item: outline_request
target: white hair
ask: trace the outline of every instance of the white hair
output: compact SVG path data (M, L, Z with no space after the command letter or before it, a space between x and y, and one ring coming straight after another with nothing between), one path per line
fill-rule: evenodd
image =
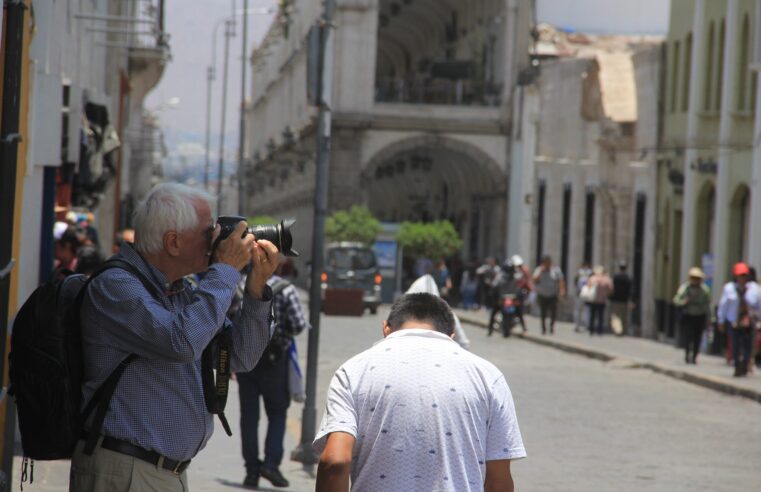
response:
M196 207L199 201L209 202L213 200L212 196L205 192L179 183L163 183L154 187L136 209L133 216L133 222L135 233L135 249L139 252L145 254L154 254L160 252L163 248L163 238L167 231L176 231L180 232L192 229L199 225L199 219Z

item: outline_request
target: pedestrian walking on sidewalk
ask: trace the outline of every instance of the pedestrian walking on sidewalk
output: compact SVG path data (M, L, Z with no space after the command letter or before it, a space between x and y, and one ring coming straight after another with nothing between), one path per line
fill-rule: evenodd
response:
M239 388L242 453L245 462L246 474L242 485L253 488L258 487L260 477L267 479L276 487L288 487L289 483L279 469L284 453L283 441L285 436L287 412L292 394L289 384L290 357L289 351L296 335L309 328L309 324L305 316L295 287L287 280L277 275L283 271L281 262L276 273L267 282L273 293L274 330L271 339L260 360L253 370L236 374ZM260 397L263 402L267 418L267 431L264 443L264 460L260 462L258 432L260 412Z
M609 296L613 293L613 285L603 266L599 265L593 269L593 275L589 278L588 285L593 291L593 296L588 303L589 309L589 324L588 328L590 336L595 334L602 335L605 328L605 313Z
M589 278L592 274L591 266L586 262L584 262L577 271L574 281L575 289L574 324L575 322L574 331L578 332L582 331L582 326L588 324L589 312L588 314L587 304L581 296L581 291L588 283Z
M496 315L500 308L498 301L498 294L495 285L495 281L500 269L494 257L488 257L482 265L477 268L476 273L478 280L478 292L477 297L481 305L490 310L489 319L489 334L491 333Z
M562 271L557 267L552 264L552 258L548 255L544 255L541 260L541 264L535 269L532 280L535 289L540 310L540 314L542 330L542 335L546 334L547 329L546 324L546 319L549 315L550 321L549 330L551 334L554 334L554 329L557 313L557 306L559 297L565 297L566 293L565 279Z
M365 492L446 490L459 492L492 491L514 491L510 467L512 461L526 456L511 393L504 376L493 364L458 347L452 340L454 317L447 304L436 296L422 293L405 295L395 302L383 327L384 340L346 362L335 372L328 390L326 411L313 444L314 449L320 456L316 486L317 491L345 491L349 489Z
M230 334L229 359L231 371L252 370L268 343L270 334L271 289L265 283L275 269L278 251L270 241L258 241L244 233L246 225L242 220L232 233L212 251L213 236L219 232L212 221L209 202L213 198L197 189L167 182L152 189L134 213L135 245L124 244L116 257L142 273L143 279L122 268L112 268L96 277L87 287L81 310L83 369L82 402L87 402L119 364L126 364L99 430L86 422L87 442L95 447L89 453L83 439L78 442L71 461L70 486L71 492L124 492L137 490L188 491L186 470L192 458L204 447L214 430L213 415L207 408L205 394L215 392L215 386L202 382L215 376L202 365L202 353L223 328ZM239 271L251 264L253 273L248 276L241 315L233 322L225 317L241 277ZM187 275L207 271L195 289L184 279Z
M752 325L759 319L759 311L761 307L761 292L758 285L754 282L748 282L750 273L749 266L741 262L734 265L733 269L734 281L726 283L723 289L718 311L718 322L729 331L731 339L733 357L735 366L734 377L746 376L748 372L748 366L750 362Z
M632 280L627 272L628 264L624 261L619 262L619 270L613 277L613 291L610 298L611 324L620 323L620 331L619 335L631 335L630 330L630 308L632 301Z
M711 293L709 288L704 282L704 273L699 267L692 267L688 273L689 280L679 287L673 301L674 305L680 309L680 323L682 331L685 335L685 363L696 364L703 333L711 315Z

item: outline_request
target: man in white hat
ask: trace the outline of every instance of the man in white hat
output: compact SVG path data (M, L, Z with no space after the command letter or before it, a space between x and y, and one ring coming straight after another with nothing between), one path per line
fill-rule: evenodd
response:
M711 293L709 287L703 282L705 275L699 267L693 267L688 272L689 280L680 286L673 300L674 304L679 307L681 312L680 323L682 330L686 333L685 356L685 362L695 364L700 347L703 332L711 314Z

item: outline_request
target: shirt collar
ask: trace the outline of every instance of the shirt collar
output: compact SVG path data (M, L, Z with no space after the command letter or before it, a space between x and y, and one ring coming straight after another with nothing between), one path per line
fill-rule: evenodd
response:
M171 295L175 293L180 292L184 289L185 285L182 278L173 284L168 282L166 275L144 258L140 253L135 250L133 245L127 242L121 246L118 256L120 256L150 278L157 284L166 295Z
M407 337L420 337L434 339L447 340L455 343L449 336L443 333L433 330L421 328L405 328L393 332L383 339L386 340Z

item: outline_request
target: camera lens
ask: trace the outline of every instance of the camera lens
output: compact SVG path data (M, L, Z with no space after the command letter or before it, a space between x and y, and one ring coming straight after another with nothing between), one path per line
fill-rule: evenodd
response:
M292 219L287 221L283 220L277 224L270 224L255 226L250 228L250 232L254 234L257 240L262 239L268 240L274 244L283 255L294 257L299 256L298 252L292 249L293 242L290 230L291 226L296 222Z
M272 242L283 255L294 257L299 256L298 252L292 249L293 243L292 237L290 229L296 220L292 219L290 220L282 220L277 224L268 224L255 226L247 229L244 235L250 233L254 234L257 240L262 239ZM215 249L219 242L227 238L232 233L239 222L246 220L243 216L220 216L217 221L221 228L220 234L212 247Z

